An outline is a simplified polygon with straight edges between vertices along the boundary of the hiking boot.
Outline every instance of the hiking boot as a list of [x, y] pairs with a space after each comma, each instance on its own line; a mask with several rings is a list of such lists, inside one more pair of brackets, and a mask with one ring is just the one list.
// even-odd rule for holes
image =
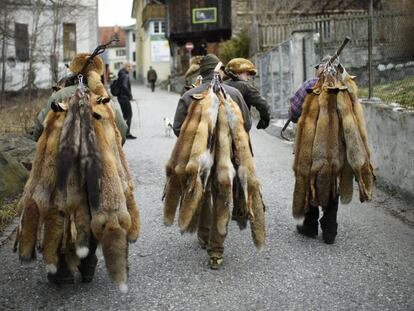
[[126, 134], [126, 138], [129, 139], [136, 139], [137, 137], [131, 134]]
[[296, 226], [297, 230], [297, 232], [305, 236], [313, 238], [318, 235], [318, 228], [319, 208], [317, 207], [310, 206], [308, 211], [305, 215], [305, 218], [302, 225], [298, 225]]
[[219, 270], [222, 265], [224, 260], [222, 255], [212, 255], [211, 257], [210, 255], [209, 263], [210, 269], [215, 270]]
[[57, 273], [53, 274], [49, 272], [47, 275], [47, 279], [52, 283], [56, 285], [59, 285], [74, 284], [74, 276], [67, 266], [65, 260], [64, 255], [60, 255], [58, 263]]
[[91, 254], [86, 257], [86, 258], [82, 259], [80, 264], [78, 267], [78, 269], [81, 275], [82, 282], [87, 283], [91, 282], [93, 279], [98, 260], [97, 256], [95, 254]]
[[330, 199], [328, 205], [324, 211], [323, 216], [320, 221], [320, 223], [322, 231], [322, 235], [323, 239], [326, 244], [333, 244], [335, 240], [335, 238], [337, 234], [337, 226], [338, 228], [337, 219], [338, 201], [336, 200]]

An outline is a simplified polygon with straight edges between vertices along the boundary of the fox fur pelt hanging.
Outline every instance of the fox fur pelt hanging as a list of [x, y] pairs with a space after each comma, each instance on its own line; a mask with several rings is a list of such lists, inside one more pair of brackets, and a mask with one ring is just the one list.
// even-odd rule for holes
[[297, 126], [295, 144], [295, 157], [293, 167], [296, 179], [293, 198], [292, 213], [295, 218], [303, 217], [309, 205], [326, 207], [330, 198], [337, 198], [339, 194], [342, 204], [347, 204], [352, 200], [353, 190], [353, 181], [355, 177], [359, 185], [360, 201], [371, 201], [374, 174], [371, 162], [362, 107], [357, 97], [357, 87], [353, 79], [342, 66], [327, 65], [324, 72], [306, 97], [303, 106], [302, 113]]
[[128, 242], [133, 242], [137, 239], [140, 225], [138, 209], [133, 195], [134, 185], [121, 145], [121, 136], [115, 125], [114, 112], [108, 103], [110, 98], [95, 95], [93, 92], [83, 93], [78, 89], [75, 95], [61, 103], [53, 105], [44, 122], [44, 130], [37, 144], [32, 170], [19, 203], [20, 221], [16, 235], [15, 248], [19, 253], [19, 258], [24, 261], [31, 261], [35, 256], [35, 245], [42, 251], [44, 260], [50, 273], [56, 273], [59, 253], [65, 254], [66, 262], [72, 273], [76, 270], [80, 260], [88, 255], [90, 231], [101, 244], [106, 265], [109, 275], [119, 286], [121, 291], [127, 291], [128, 255]]
[[194, 232], [198, 219], [204, 195], [211, 182], [215, 185], [212, 189], [213, 205], [218, 215], [217, 228], [220, 234], [226, 234], [233, 197], [233, 184], [236, 180], [240, 183], [242, 191], [238, 191], [247, 213], [249, 217], [254, 244], [259, 249], [263, 249], [265, 236], [264, 227], [264, 206], [260, 192], [260, 184], [256, 176], [253, 160], [249, 145], [249, 137], [243, 126], [244, 121], [239, 107], [219, 85], [218, 79], [213, 79], [212, 85], [201, 93], [192, 95], [194, 101], [190, 104], [187, 116], [181, 128], [180, 134], [174, 147], [170, 158], [166, 165], [166, 175], [167, 179], [164, 191], [164, 224], [171, 225], [174, 221], [176, 210], [179, 205], [178, 222], [181, 232]]

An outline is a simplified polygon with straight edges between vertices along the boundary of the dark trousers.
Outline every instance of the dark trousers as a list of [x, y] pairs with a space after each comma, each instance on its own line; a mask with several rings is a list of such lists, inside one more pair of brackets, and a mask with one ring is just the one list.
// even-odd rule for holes
[[201, 210], [198, 226], [198, 237], [207, 243], [207, 251], [210, 256], [221, 256], [224, 251], [224, 243], [226, 236], [219, 233], [217, 227], [217, 221], [218, 217], [217, 212], [217, 206], [225, 203], [219, 195], [213, 197], [211, 190], [211, 185], [208, 185], [204, 195]]
[[127, 135], [130, 134], [130, 129], [132, 117], [132, 109], [131, 104], [128, 98], [118, 97], [118, 101], [120, 105], [123, 115], [123, 117], [126, 121], [128, 127], [127, 134]]
[[338, 225], [337, 222], [338, 200], [331, 197], [328, 202], [328, 205], [323, 210], [323, 215], [319, 221], [319, 207], [310, 205], [305, 217], [303, 224], [304, 227], [307, 232], [316, 235], [318, 226], [318, 219], [321, 226], [324, 236], [331, 236], [335, 237], [337, 234], [337, 229]]
[[149, 81], [150, 83], [152, 92], [154, 92], [155, 88], [155, 81]]
[[337, 234], [337, 228], [338, 226], [337, 221], [338, 201], [338, 197], [334, 198], [330, 197], [327, 207], [323, 210], [323, 215], [319, 221], [324, 235], [331, 235], [335, 237]]

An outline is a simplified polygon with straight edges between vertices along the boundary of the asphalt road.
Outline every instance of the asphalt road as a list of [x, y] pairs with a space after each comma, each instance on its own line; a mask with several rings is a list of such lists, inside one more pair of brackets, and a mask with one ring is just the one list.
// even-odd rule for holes
[[165, 227], [162, 222], [162, 192], [164, 184], [164, 165], [170, 154], [176, 138], [164, 136], [163, 117], [173, 118], [178, 96], [164, 91], [150, 92], [148, 88], [134, 86], [133, 93], [139, 104], [141, 124], [137, 131], [138, 139], [128, 140], [124, 148], [136, 182], [136, 198], [141, 212], [142, 228], [138, 241], [130, 247], [129, 261], [130, 267], [129, 292], [123, 295], [108, 278], [101, 255], [94, 282], [83, 285], [79, 280], [73, 285], [56, 287], [47, 283], [45, 267], [40, 258], [31, 264], [20, 265], [16, 254], [11, 252], [11, 242], [0, 248], [0, 310], [43, 310], [414, 310], [414, 227], [393, 216], [384, 207], [398, 204], [404, 210], [404, 204], [377, 190], [374, 202], [361, 204], [356, 197], [349, 206], [340, 206], [338, 217], [339, 232], [335, 245], [325, 245], [320, 236], [316, 239], [305, 238], [295, 233], [295, 222], [291, 215], [291, 201], [294, 181], [291, 167], [292, 159], [292, 146], [263, 131], [251, 130], [258, 175], [262, 183], [264, 198], [267, 208], [266, 215], [267, 245], [261, 253], [256, 252], [250, 236], [250, 230], [239, 231], [235, 223], [231, 223], [225, 246], [225, 262], [221, 270], [213, 271], [208, 268], [208, 255], [198, 247], [195, 235], [180, 235], [178, 226]]

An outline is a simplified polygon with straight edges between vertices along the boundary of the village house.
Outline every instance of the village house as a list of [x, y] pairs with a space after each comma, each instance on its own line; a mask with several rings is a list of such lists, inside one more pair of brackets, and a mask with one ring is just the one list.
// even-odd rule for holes
[[112, 39], [118, 39], [119, 41], [115, 42], [108, 47], [105, 52], [102, 56], [106, 67], [106, 76], [111, 77], [116, 76], [124, 63], [127, 62], [126, 41], [126, 33], [121, 27], [117, 26], [109, 26], [105, 27], [99, 27], [99, 41], [101, 45], [108, 42]]
[[166, 0], [165, 3], [168, 14], [167, 23], [167, 31], [166, 36], [170, 43], [173, 60], [172, 68], [173, 74], [181, 74], [185, 72], [188, 67], [190, 57], [196, 55], [204, 55], [207, 53], [219, 54], [219, 43], [230, 38], [232, 34], [231, 7], [231, 1], [208, 0], [189, 1], [191, 0]]
[[136, 62], [137, 80], [142, 83], [146, 83], [146, 73], [151, 65], [156, 71], [158, 76], [158, 81], [167, 80], [171, 72], [171, 60], [170, 47], [168, 41], [165, 36], [166, 28], [166, 13], [164, 1], [138, 0], [134, 0], [132, 10], [131, 16], [136, 19]]
[[96, 0], [54, 1], [56, 2], [20, 0], [2, 2], [2, 13], [0, 17], [1, 26], [0, 31], [1, 46], [0, 51], [0, 69], [1, 91], [17, 91], [21, 89], [34, 88], [49, 88], [59, 79], [68, 74], [65, 64], [69, 63], [75, 54], [81, 52], [92, 52], [98, 44], [98, 6]]
[[125, 45], [127, 62], [131, 64], [132, 68], [130, 74], [132, 79], [136, 80], [137, 78], [136, 65], [136, 33], [135, 29], [136, 24], [128, 26], [122, 28], [125, 32]]

